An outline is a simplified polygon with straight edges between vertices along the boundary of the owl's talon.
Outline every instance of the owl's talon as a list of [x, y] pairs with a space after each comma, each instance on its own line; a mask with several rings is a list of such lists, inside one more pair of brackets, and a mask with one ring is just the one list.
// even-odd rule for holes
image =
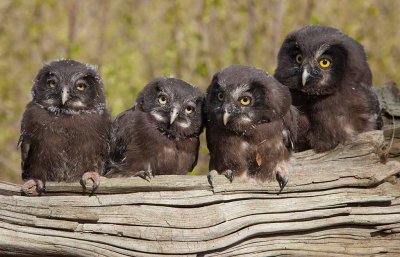
[[36, 191], [40, 196], [45, 190], [45, 189], [43, 181], [39, 179], [28, 179], [21, 187], [21, 193], [24, 195], [30, 195], [34, 192], [31, 189], [34, 187], [36, 187]]
[[276, 178], [280, 187], [280, 192], [282, 191], [287, 184], [289, 179], [288, 176], [285, 175], [280, 172], [277, 172], [276, 174]]
[[99, 187], [100, 183], [100, 176], [98, 172], [94, 171], [95, 172], [87, 172], [83, 174], [80, 182], [85, 192], [86, 188], [87, 180], [91, 179], [93, 181], [93, 185], [91, 194], [93, 194], [98, 187]]
[[234, 174], [232, 170], [229, 169], [227, 170], [226, 171], [222, 173], [230, 182], [231, 184], [234, 178]]
[[149, 182], [150, 182], [151, 178], [153, 177], [152, 170], [150, 169], [146, 170], [142, 170], [138, 172], [133, 175], [135, 177], [139, 177]]
[[218, 174], [219, 173], [215, 170], [211, 170], [211, 172], [210, 170], [207, 176], [208, 183], [209, 183], [212, 189], [214, 189], [214, 179]]

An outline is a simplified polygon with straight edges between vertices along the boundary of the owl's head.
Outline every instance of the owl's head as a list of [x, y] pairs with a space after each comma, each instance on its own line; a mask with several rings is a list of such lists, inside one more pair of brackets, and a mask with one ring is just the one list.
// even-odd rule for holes
[[200, 90], [196, 87], [189, 84], [182, 80], [174, 78], [161, 77], [154, 80], [147, 84], [139, 94], [136, 102], [135, 109], [148, 113], [152, 118], [156, 124], [157, 128], [168, 136], [179, 139], [196, 136], [200, 135], [203, 127], [202, 118], [202, 110], [204, 97]]
[[32, 101], [51, 112], [70, 114], [78, 114], [82, 112], [103, 112], [105, 105], [105, 98], [103, 92], [103, 84], [100, 76], [94, 67], [72, 60], [57, 60], [44, 65], [37, 75], [33, 83], [32, 92]]
[[282, 83], [292, 89], [298, 90], [310, 95], [328, 95], [334, 93], [339, 87], [347, 85], [346, 80], [350, 80], [359, 83], [371, 84], [371, 74], [363, 47], [353, 39], [343, 33], [337, 29], [325, 26], [316, 25], [314, 26], [307, 26], [302, 28], [287, 35], [280, 49], [278, 56], [278, 66], [275, 72], [275, 77]]
[[207, 90], [206, 103], [206, 110], [207, 122], [212, 125], [222, 127], [236, 133], [245, 133], [259, 124], [269, 122], [281, 118], [289, 110], [291, 103], [291, 99], [289, 90], [275, 79], [264, 71], [256, 68], [242, 65], [233, 65], [218, 72], [214, 75], [211, 83]]

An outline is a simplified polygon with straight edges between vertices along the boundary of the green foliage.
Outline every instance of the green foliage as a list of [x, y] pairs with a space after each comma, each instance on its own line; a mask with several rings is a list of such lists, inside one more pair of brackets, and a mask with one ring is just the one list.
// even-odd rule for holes
[[[364, 45], [369, 57], [369, 62], [374, 75], [374, 84], [378, 85], [388, 80], [400, 81], [397, 63], [400, 57], [400, 49], [398, 45], [400, 17], [398, 13], [400, 1], [392, 0], [383, 1], [363, 0], [348, 1], [282, 0], [181, 0], [173, 1], [151, 0], [103, 0], [25, 1], [1, 0], [0, 5], [0, 158], [0, 179], [18, 182], [20, 177], [19, 154], [15, 147], [19, 136], [20, 119], [29, 97], [32, 80], [44, 62], [67, 57], [97, 65], [104, 79], [108, 106], [114, 116], [133, 105], [136, 95], [147, 82], [158, 76], [177, 76], [205, 90], [213, 74], [218, 70], [233, 63], [243, 63], [263, 68], [273, 74], [276, 63], [276, 54], [284, 37], [288, 32], [307, 24], [323, 24], [338, 27]], [[196, 174], [206, 173], [208, 166], [208, 154], [203, 135], [198, 167], [194, 170]]]

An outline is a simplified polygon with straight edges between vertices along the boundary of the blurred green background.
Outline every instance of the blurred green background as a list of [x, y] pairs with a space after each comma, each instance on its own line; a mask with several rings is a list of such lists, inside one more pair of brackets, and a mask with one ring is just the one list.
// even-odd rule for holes
[[[31, 83], [37, 72], [45, 62], [60, 58], [70, 58], [97, 65], [104, 79], [108, 106], [113, 116], [133, 105], [136, 94], [152, 78], [164, 75], [179, 77], [205, 90], [213, 74], [218, 70], [233, 63], [247, 64], [263, 68], [272, 74], [275, 68], [277, 53], [286, 33], [307, 24], [322, 24], [336, 27], [353, 37], [365, 46], [374, 76], [374, 85], [379, 85], [389, 80], [400, 81], [399, 63], [400, 55], [400, 1], [330, 0], [323, 1], [305, 0], [301, 1], [279, 0], [183, 0], [179, 1], [143, 0], [128, 1], [116, 0], [68, 0], [62, 1], [44, 0], [0, 0], [0, 180], [20, 182], [19, 153], [16, 148], [19, 132], [20, 121], [25, 105], [29, 102]], [[197, 173], [206, 173], [208, 164], [207, 149], [203, 141]]]

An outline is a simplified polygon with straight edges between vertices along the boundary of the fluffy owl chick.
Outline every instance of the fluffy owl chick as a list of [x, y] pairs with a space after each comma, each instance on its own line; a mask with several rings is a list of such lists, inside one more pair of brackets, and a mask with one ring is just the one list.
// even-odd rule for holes
[[107, 176], [112, 177], [139, 176], [146, 179], [154, 175], [178, 174], [183, 175], [192, 170], [197, 162], [199, 146], [199, 137], [202, 131], [202, 117], [203, 95], [199, 89], [179, 79], [162, 77], [153, 80], [139, 93], [135, 106], [121, 113], [113, 123], [112, 136], [111, 159]]
[[286, 163], [291, 155], [292, 142], [296, 137], [296, 109], [291, 106], [291, 99], [289, 90], [266, 72], [260, 69], [241, 65], [233, 65], [215, 74], [207, 91], [205, 110], [206, 118], [206, 132], [207, 144], [210, 154], [210, 160], [209, 167], [211, 171], [209, 178], [212, 184], [212, 174], [215, 170], [220, 174], [224, 174], [231, 180], [236, 176], [244, 177], [258, 181], [265, 181], [275, 176], [282, 190], [288, 181], [288, 172]]
[[382, 128], [379, 103], [376, 95], [371, 88], [372, 76], [363, 47], [353, 39], [334, 28], [323, 26], [307, 26], [289, 34], [284, 41], [278, 55], [278, 66], [275, 72], [275, 78], [290, 89], [294, 105], [300, 110], [299, 127], [299, 137], [295, 143], [296, 151], [306, 150], [311, 148], [318, 152], [326, 151], [332, 149], [352, 136], [362, 132]]
[[111, 122], [105, 108], [105, 98], [103, 92], [103, 85], [101, 77], [92, 66], [71, 60], [60, 60], [44, 65], [35, 78], [32, 89], [32, 100], [27, 106], [23, 116], [21, 127], [21, 134], [18, 145], [21, 149], [21, 157], [22, 177], [25, 182], [22, 188], [22, 193], [29, 194], [34, 186], [39, 193], [44, 191], [45, 181], [60, 181], [71, 182], [80, 180], [84, 186], [87, 179], [92, 179], [94, 183], [93, 190], [99, 185], [99, 174], [103, 173], [104, 163], [108, 156], [109, 145], [108, 141]]

